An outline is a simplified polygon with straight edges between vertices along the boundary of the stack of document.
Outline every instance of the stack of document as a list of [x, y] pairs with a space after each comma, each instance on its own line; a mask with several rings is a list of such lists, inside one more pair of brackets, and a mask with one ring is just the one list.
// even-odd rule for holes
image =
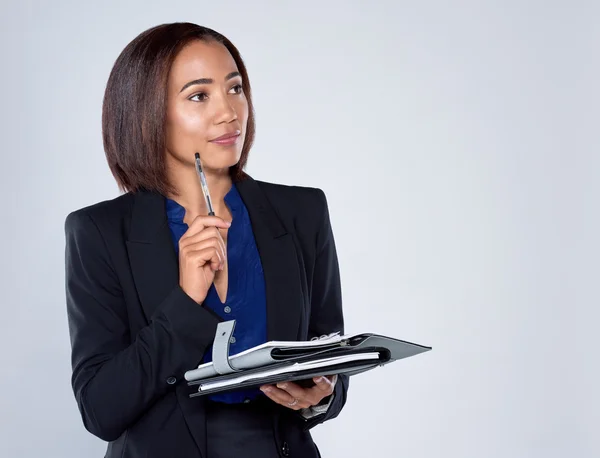
[[198, 391], [190, 395], [191, 397], [249, 388], [286, 381], [295, 381], [304, 386], [310, 386], [312, 377], [339, 374], [355, 375], [386, 364], [431, 350], [429, 347], [371, 333], [347, 335], [332, 334], [312, 341], [271, 341], [230, 356], [229, 351], [229, 342], [235, 326], [235, 321], [219, 323], [213, 346], [213, 361], [186, 372], [185, 377], [190, 386], [198, 386]]

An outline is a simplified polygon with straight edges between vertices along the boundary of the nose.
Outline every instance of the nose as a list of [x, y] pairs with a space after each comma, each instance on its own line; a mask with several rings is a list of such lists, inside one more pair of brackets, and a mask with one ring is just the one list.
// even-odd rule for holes
[[237, 118], [237, 114], [235, 109], [227, 95], [222, 96], [216, 103], [217, 104], [214, 119], [215, 124], [226, 123], [232, 122]]

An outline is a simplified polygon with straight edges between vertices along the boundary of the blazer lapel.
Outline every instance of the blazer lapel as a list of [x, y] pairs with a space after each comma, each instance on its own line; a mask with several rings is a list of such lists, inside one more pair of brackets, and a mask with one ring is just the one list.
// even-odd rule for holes
[[134, 194], [134, 205], [132, 211], [129, 236], [126, 243], [132, 272], [142, 306], [147, 319], [150, 320], [157, 307], [177, 284], [179, 280], [178, 260], [169, 229], [165, 207], [165, 198], [159, 193], [144, 191]]
[[265, 279], [267, 310], [267, 340], [295, 340], [299, 338], [301, 317], [305, 308], [298, 257], [292, 236], [288, 232], [257, 182], [250, 177], [235, 184], [245, 204], [249, 214], [264, 273]]

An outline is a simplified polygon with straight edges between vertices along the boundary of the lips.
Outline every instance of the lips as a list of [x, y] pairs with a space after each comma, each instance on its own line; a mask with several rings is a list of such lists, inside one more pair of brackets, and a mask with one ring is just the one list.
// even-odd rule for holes
[[219, 142], [230, 141], [236, 138], [242, 133], [238, 130], [235, 131], [229, 132], [219, 137], [209, 140], [212, 142]]

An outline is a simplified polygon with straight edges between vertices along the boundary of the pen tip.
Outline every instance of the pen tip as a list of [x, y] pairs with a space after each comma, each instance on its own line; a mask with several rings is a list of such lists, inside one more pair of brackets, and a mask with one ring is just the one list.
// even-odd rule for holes
[[200, 156], [198, 152], [195, 153], [195, 158], [198, 159], [200, 158]]

